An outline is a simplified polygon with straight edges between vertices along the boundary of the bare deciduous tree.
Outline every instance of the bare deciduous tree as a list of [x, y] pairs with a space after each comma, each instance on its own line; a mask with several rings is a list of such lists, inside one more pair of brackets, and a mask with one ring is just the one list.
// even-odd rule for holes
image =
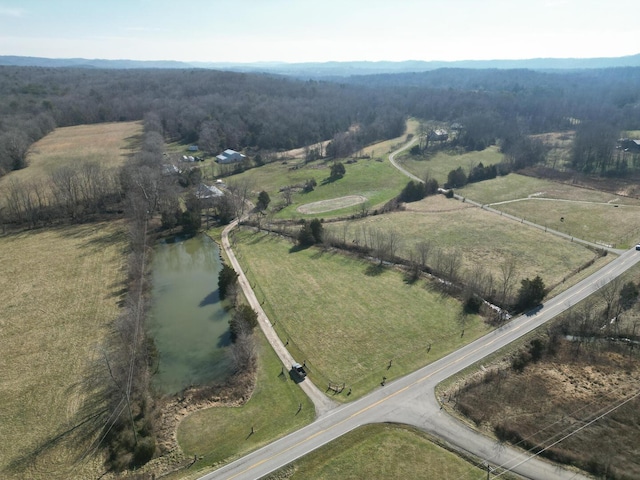
[[417, 256], [417, 260], [422, 268], [426, 268], [428, 266], [429, 256], [432, 249], [432, 243], [429, 241], [421, 241], [416, 244], [415, 249]]
[[505, 306], [511, 303], [511, 297], [514, 287], [515, 276], [517, 269], [517, 261], [515, 256], [507, 256], [500, 265], [499, 290], [499, 296], [498, 301], [504, 306]]

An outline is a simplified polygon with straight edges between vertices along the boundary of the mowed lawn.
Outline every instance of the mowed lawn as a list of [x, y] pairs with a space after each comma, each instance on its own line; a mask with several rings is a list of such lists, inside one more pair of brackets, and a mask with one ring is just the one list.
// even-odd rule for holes
[[[288, 372], [282, 373], [282, 364], [262, 333], [256, 333], [258, 356], [258, 365], [256, 386], [249, 399], [244, 405], [237, 407], [212, 407], [192, 413], [179, 424], [177, 435], [180, 446], [187, 457], [197, 455], [201, 457], [196, 465], [190, 468], [190, 472], [229, 462], [313, 421], [315, 414], [314, 406], [302, 390], [289, 377]], [[174, 478], [184, 478], [185, 471], [181, 471]], [[255, 430], [251, 436], [251, 427]], [[298, 411], [300, 404], [303, 408]]]
[[111, 224], [102, 223], [27, 232], [0, 237], [0, 288], [3, 293], [0, 305], [0, 429], [0, 479], [42, 479], [97, 478], [104, 470], [103, 459], [92, 455], [82, 462], [78, 460], [89, 448], [95, 437], [93, 428], [99, 427], [92, 418], [105, 407], [87, 386], [86, 379], [92, 377], [92, 362], [101, 361], [103, 341], [111, 331], [110, 324], [117, 315], [126, 273], [124, 267], [127, 236], [123, 223]]
[[132, 154], [142, 132], [142, 122], [120, 122], [118, 123], [106, 123], [57, 128], [51, 133], [32, 145], [27, 156], [28, 167], [22, 170], [16, 171], [0, 179], [0, 191], [4, 183], [12, 179], [20, 181], [38, 181], [47, 180], [50, 174], [57, 168], [64, 166], [76, 166], [80, 163], [88, 161], [94, 161], [106, 166], [121, 166], [127, 156]]
[[490, 204], [494, 208], [547, 227], [588, 241], [605, 243], [621, 248], [627, 248], [640, 240], [640, 200], [615, 195], [611, 193], [592, 190], [515, 174], [471, 185], [457, 191], [461, 195], [484, 204]]
[[487, 332], [488, 328], [478, 316], [460, 316], [461, 306], [458, 301], [431, 290], [430, 284], [420, 281], [413, 284], [406, 284], [402, 273], [393, 269], [379, 269], [367, 262], [337, 253], [324, 252], [316, 248], [301, 250], [292, 249], [292, 244], [276, 236], [242, 230], [236, 233], [235, 248], [240, 255], [240, 261], [261, 300], [265, 300], [263, 307], [281, 338], [298, 361], [306, 361], [311, 376], [320, 388], [327, 388], [329, 382], [344, 383], [346, 388], [352, 387], [352, 398], [362, 395], [378, 385], [384, 375], [389, 380], [419, 368]]
[[[352, 479], [384, 480], [391, 479], [452, 479], [482, 480], [486, 478], [486, 470], [480, 468], [431, 441], [426, 433], [410, 427], [388, 424], [364, 425], [281, 469], [282, 477], [275, 473], [271, 478], [286, 478], [292, 480], [301, 480], [312, 479], [317, 480]], [[513, 478], [508, 475], [503, 478]]]
[[[345, 164], [346, 173], [343, 178], [328, 183], [332, 162], [317, 161], [290, 171], [290, 165], [272, 164], [249, 170], [244, 173], [224, 179], [230, 185], [246, 181], [250, 182], [256, 194], [262, 190], [267, 191], [271, 199], [270, 209], [284, 202], [281, 191], [284, 186], [297, 185], [301, 186], [309, 179], [316, 179], [317, 185], [314, 190], [308, 193], [298, 190], [292, 196], [292, 204], [276, 213], [275, 218], [305, 218], [310, 217], [297, 211], [298, 206], [322, 200], [334, 199], [349, 195], [360, 195], [366, 197], [368, 205], [372, 209], [381, 206], [392, 198], [398, 195], [407, 182], [407, 178], [396, 169], [387, 161], [379, 161], [371, 159], [358, 159], [355, 163]], [[358, 211], [361, 207], [355, 206], [323, 213], [326, 218], [350, 214]]]
[[[507, 219], [460, 201], [436, 195], [417, 202], [408, 203], [404, 211], [369, 217], [354, 221], [325, 224], [326, 228], [341, 240], [345, 238], [349, 241], [360, 238], [360, 244], [364, 242], [364, 232], [374, 229], [397, 232], [401, 239], [397, 254], [409, 260], [411, 252], [419, 242], [429, 242], [433, 247], [449, 252], [456, 250], [462, 257], [462, 275], [481, 265], [485, 272], [491, 272], [496, 282], [501, 276], [500, 268], [506, 259], [515, 258], [517, 271], [515, 281], [515, 291], [519, 287], [521, 278], [532, 278], [539, 274], [547, 286], [560, 282], [572, 272], [595, 257], [595, 253], [577, 243], [573, 243], [538, 229]], [[435, 260], [433, 254], [426, 264], [434, 265]]]

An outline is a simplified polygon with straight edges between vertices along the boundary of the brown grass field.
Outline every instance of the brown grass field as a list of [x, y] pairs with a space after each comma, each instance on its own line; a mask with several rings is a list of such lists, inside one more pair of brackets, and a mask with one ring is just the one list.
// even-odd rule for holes
[[[544, 357], [540, 362], [530, 364], [520, 373], [513, 372], [508, 365], [476, 382], [466, 380], [468, 386], [457, 391], [453, 389], [448, 392], [455, 400], [449, 405], [454, 405], [488, 435], [494, 435], [496, 427], [503, 429], [520, 448], [529, 449], [534, 445], [549, 446], [559, 439], [582, 426], [587, 427], [549, 449], [553, 459], [593, 469], [601, 474], [598, 478], [629, 479], [640, 477], [638, 442], [640, 414], [637, 385], [640, 381], [640, 366], [637, 353], [632, 357], [620, 351], [610, 350], [602, 346], [576, 355], [574, 344], [562, 340], [553, 356]], [[586, 423], [629, 399], [629, 402], [590, 425]]]
[[[500, 266], [505, 258], [512, 256], [516, 258], [518, 279], [541, 275], [547, 286], [559, 283], [572, 272], [595, 257], [595, 253], [580, 245], [527, 226], [454, 199], [447, 199], [440, 194], [420, 201], [406, 204], [406, 211], [368, 217], [361, 220], [325, 224], [325, 228], [340, 239], [345, 238], [350, 241], [358, 237], [357, 231], [362, 229], [395, 230], [402, 239], [398, 254], [404, 258], [409, 258], [409, 253], [419, 241], [428, 241], [434, 246], [446, 251], [457, 250], [462, 254], [462, 269], [469, 271], [479, 264], [492, 273], [497, 280], [500, 276]], [[609, 259], [605, 258], [596, 262], [600, 267]]]
[[23, 170], [15, 171], [10, 174], [0, 178], [0, 191], [5, 182], [14, 179], [21, 181], [37, 181], [46, 179], [55, 168], [62, 166], [72, 166], [85, 161], [95, 161], [104, 165], [117, 166], [121, 165], [128, 155], [132, 154], [138, 143], [142, 130], [142, 122], [118, 122], [57, 128], [51, 133], [31, 146], [27, 158], [29, 166]]
[[97, 478], [104, 470], [102, 457], [91, 456], [86, 460], [79, 460], [94, 439], [91, 417], [103, 407], [86, 387], [85, 381], [91, 374], [91, 364], [101, 356], [101, 347], [110, 330], [109, 324], [117, 315], [125, 278], [123, 249], [128, 245], [123, 223], [109, 224], [102, 223], [28, 232], [0, 237], [0, 261], [3, 271], [0, 281], [0, 289], [4, 293], [0, 305], [0, 398], [0, 479], [42, 479]]

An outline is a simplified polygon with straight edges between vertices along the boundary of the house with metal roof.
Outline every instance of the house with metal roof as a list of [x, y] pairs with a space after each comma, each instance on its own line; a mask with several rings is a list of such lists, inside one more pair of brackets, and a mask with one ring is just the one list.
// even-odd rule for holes
[[221, 154], [216, 156], [217, 162], [221, 164], [227, 164], [240, 162], [244, 160], [246, 156], [242, 154], [231, 149], [227, 149]]

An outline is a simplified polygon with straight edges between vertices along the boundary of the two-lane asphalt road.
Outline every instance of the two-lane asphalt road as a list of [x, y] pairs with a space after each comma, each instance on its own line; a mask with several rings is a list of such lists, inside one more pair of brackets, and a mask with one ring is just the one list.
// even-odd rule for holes
[[323, 415], [311, 424], [203, 477], [202, 480], [223, 479], [257, 479], [299, 458], [361, 425], [385, 421], [402, 422], [420, 427], [444, 439], [453, 445], [481, 457], [493, 465], [504, 466], [523, 476], [534, 479], [564, 479], [587, 478], [579, 474], [558, 467], [537, 458], [532, 458], [513, 448], [501, 445], [467, 427], [441, 410], [434, 393], [437, 384], [510, 343], [548, 321], [571, 306], [587, 297], [640, 261], [640, 252], [631, 249], [581, 282], [549, 301], [535, 314], [528, 316], [524, 315], [449, 355], [419, 370], [377, 389], [368, 395], [350, 404], [339, 406]]

